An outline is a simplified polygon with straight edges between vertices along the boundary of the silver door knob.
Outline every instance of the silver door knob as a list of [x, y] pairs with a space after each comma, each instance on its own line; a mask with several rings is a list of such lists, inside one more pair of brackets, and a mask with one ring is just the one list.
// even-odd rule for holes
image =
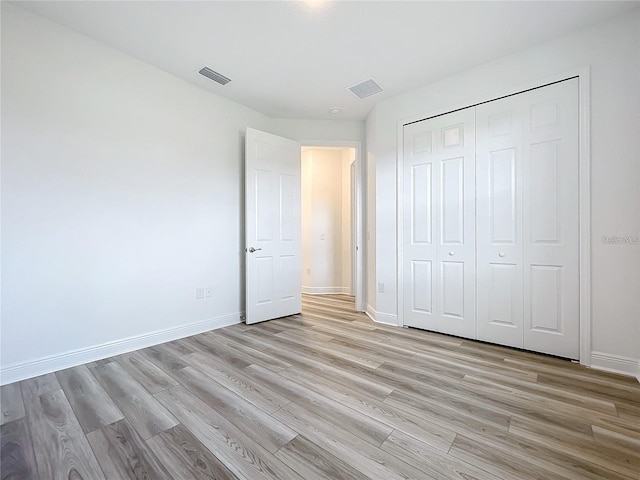
[[454, 256], [455, 254], [455, 252], [453, 251], [449, 251], [449, 256]]
[[500, 257], [504, 257], [505, 255], [505, 253], [503, 252], [499, 252], [498, 255]]
[[254, 252], [262, 250], [262, 248], [258, 248], [250, 247], [248, 250], [249, 253], [254, 253]]

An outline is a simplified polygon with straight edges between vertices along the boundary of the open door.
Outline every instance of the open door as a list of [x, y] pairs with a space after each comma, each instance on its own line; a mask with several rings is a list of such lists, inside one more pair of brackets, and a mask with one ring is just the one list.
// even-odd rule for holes
[[300, 157], [301, 145], [294, 141], [247, 127], [245, 151], [245, 225], [246, 285], [246, 323], [249, 324], [299, 313], [302, 309], [301, 298], [301, 163]]

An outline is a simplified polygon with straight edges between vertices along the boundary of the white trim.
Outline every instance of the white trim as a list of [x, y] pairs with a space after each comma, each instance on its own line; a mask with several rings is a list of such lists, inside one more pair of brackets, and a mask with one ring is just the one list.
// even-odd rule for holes
[[356, 221], [355, 226], [355, 262], [356, 278], [351, 280], [354, 287], [355, 305], [355, 310], [361, 312], [365, 311], [365, 303], [363, 285], [364, 270], [363, 253], [365, 244], [363, 235], [364, 225], [364, 176], [362, 152], [362, 142], [358, 141], [297, 139], [302, 147], [342, 147], [355, 149], [355, 160], [356, 179], [355, 183], [356, 190], [355, 195], [356, 199], [355, 212]]
[[426, 113], [405, 118], [397, 123], [397, 152], [396, 171], [397, 189], [396, 206], [397, 220], [396, 224], [397, 234], [397, 301], [398, 325], [404, 326], [403, 303], [403, 259], [402, 255], [403, 235], [403, 180], [404, 152], [403, 131], [404, 125], [496, 99], [578, 76], [579, 82], [579, 181], [580, 262], [580, 319], [580, 364], [587, 366], [592, 365], [591, 338], [591, 183], [590, 177], [591, 169], [590, 102], [590, 65], [548, 76], [516, 87], [502, 90], [491, 95], [482, 95], [467, 101]]
[[380, 312], [376, 312], [376, 316], [375, 321], [382, 324], [393, 326], [398, 326], [398, 319], [397, 315], [393, 314], [384, 313]]
[[590, 67], [581, 68], [578, 74], [579, 78], [579, 226], [580, 230], [579, 277], [580, 298], [579, 300], [580, 356], [579, 360], [582, 365], [588, 366], [592, 365], [591, 338], [591, 179], [591, 162], [590, 157], [591, 153], [590, 114]]
[[393, 314], [378, 312], [370, 305], [367, 305], [365, 314], [366, 313], [374, 322], [378, 323], [393, 326], [398, 326], [398, 319], [397, 315]]
[[349, 294], [349, 287], [314, 287], [302, 286], [302, 293], [312, 295], [342, 294]]
[[397, 259], [397, 274], [396, 278], [397, 286], [397, 306], [398, 326], [405, 326], [404, 317], [404, 272], [403, 268], [404, 222], [404, 193], [403, 189], [404, 165], [404, 125], [408, 122], [400, 121], [397, 127], [397, 137], [396, 141], [397, 147], [396, 172], [396, 189], [397, 193], [396, 204], [396, 227], [397, 237], [396, 241]]
[[3, 366], [0, 372], [0, 385], [3, 385], [67, 368], [140, 349], [223, 327], [240, 323], [244, 313], [240, 312], [180, 326], [105, 343], [100, 345], [70, 351], [21, 363]]
[[640, 360], [628, 357], [621, 356], [594, 351], [590, 352], [591, 362], [591, 367], [595, 369], [637, 377], [640, 381], [640, 372], [638, 369], [638, 365], [640, 365]]
[[367, 304], [366, 306], [366, 310], [365, 312], [367, 316], [369, 316], [370, 319], [375, 322], [376, 311], [375, 310], [371, 305]]

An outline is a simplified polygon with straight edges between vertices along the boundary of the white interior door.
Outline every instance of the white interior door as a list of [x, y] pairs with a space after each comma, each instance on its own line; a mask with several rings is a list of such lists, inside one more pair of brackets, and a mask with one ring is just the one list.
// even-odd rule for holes
[[578, 79], [573, 79], [477, 106], [477, 260], [478, 282], [478, 338], [482, 340], [575, 359], [579, 358], [579, 222]]
[[523, 290], [523, 128], [522, 112], [526, 109], [526, 100], [521, 94], [476, 106], [477, 143], [476, 147], [477, 269], [477, 317], [478, 339], [509, 346], [523, 348], [524, 301]]
[[471, 338], [475, 338], [475, 181], [474, 165], [475, 145], [475, 126], [474, 109], [471, 108], [404, 126], [404, 193], [403, 246], [404, 324], [410, 326]]
[[301, 175], [300, 143], [247, 127], [245, 151], [245, 198], [246, 320], [248, 324], [299, 313], [301, 309]]
[[524, 349], [579, 359], [579, 117], [578, 78], [526, 92], [526, 108], [523, 112], [524, 168], [523, 215], [525, 219], [523, 232], [524, 248]]

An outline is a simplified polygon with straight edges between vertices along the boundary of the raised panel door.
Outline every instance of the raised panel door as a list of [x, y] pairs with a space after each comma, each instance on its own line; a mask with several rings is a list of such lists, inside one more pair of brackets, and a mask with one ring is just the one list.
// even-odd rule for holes
[[301, 179], [300, 145], [296, 142], [260, 131], [248, 128], [246, 137], [245, 160], [245, 223], [246, 267], [246, 323], [252, 323], [299, 313], [301, 309], [301, 223], [300, 217], [301, 193], [300, 189]]
[[404, 183], [403, 253], [403, 298], [404, 324], [445, 333], [475, 338], [475, 241], [474, 218], [475, 213], [474, 130], [474, 109], [471, 108], [405, 126], [403, 131], [404, 153], [403, 179]]
[[579, 358], [579, 125], [578, 79], [572, 79], [526, 93], [527, 102], [523, 117], [524, 169], [524, 202], [523, 206], [524, 224], [524, 348], [536, 351], [575, 359]]
[[523, 348], [523, 302], [522, 185], [523, 181], [522, 122], [520, 115], [522, 108], [522, 98], [518, 95], [476, 106], [477, 137], [476, 148], [476, 168], [477, 294], [477, 317], [478, 339], [515, 347]]

